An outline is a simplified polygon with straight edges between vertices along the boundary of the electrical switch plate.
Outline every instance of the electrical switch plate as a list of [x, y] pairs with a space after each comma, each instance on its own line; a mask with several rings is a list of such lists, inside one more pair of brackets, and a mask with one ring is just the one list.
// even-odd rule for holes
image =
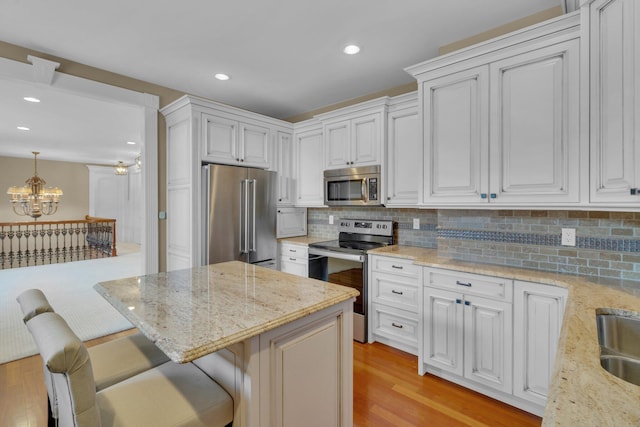
[[576, 246], [576, 230], [572, 228], [562, 228], [561, 240], [561, 244], [565, 246]]
[[418, 218], [413, 218], [413, 229], [420, 229], [420, 219]]
[[334, 224], [334, 217], [333, 215], [329, 215], [329, 223], [330, 225]]

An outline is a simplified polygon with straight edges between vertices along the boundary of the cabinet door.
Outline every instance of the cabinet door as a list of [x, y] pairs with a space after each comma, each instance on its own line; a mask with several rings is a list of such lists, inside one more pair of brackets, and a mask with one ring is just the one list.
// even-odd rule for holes
[[403, 205], [417, 205], [419, 201], [419, 192], [421, 184], [423, 166], [422, 165], [423, 153], [420, 135], [420, 126], [417, 109], [407, 109], [389, 113], [388, 120], [388, 149], [387, 172], [387, 197], [386, 206]]
[[350, 120], [344, 120], [338, 122], [327, 124], [324, 127], [326, 150], [325, 165], [326, 169], [332, 169], [349, 167], [351, 165], [350, 150]]
[[590, 88], [591, 191], [591, 203], [640, 203], [640, 193], [632, 195], [630, 189], [640, 187], [640, 112], [640, 59], [640, 6], [636, 0], [596, 0], [590, 6]]
[[464, 376], [469, 379], [507, 393], [512, 393], [512, 304], [472, 296], [465, 299], [464, 330], [465, 337], [464, 352], [465, 365]]
[[488, 66], [482, 66], [424, 82], [422, 86], [424, 131], [424, 203], [453, 204], [486, 203], [486, 199], [481, 199], [481, 194], [487, 192], [488, 184], [488, 173], [485, 169], [488, 164]]
[[202, 113], [203, 133], [203, 160], [219, 163], [223, 163], [236, 165], [240, 160], [241, 155], [238, 150], [237, 138], [238, 130], [238, 123], [237, 121]]
[[534, 204], [573, 203], [579, 201], [579, 44], [579, 39], [575, 39], [514, 56], [490, 64], [491, 85], [490, 146], [490, 193], [491, 203], [519, 203]]
[[377, 113], [357, 118], [351, 120], [350, 155], [351, 165], [363, 166], [368, 165], [375, 165], [380, 163], [381, 131], [381, 115]]
[[323, 149], [322, 130], [309, 131], [298, 134], [295, 139], [296, 173], [296, 187], [297, 193], [296, 206], [324, 206], [324, 186], [323, 163], [321, 160], [323, 155]]
[[464, 371], [463, 360], [463, 317], [464, 313], [461, 294], [425, 287], [424, 292], [424, 312], [423, 327], [424, 363], [447, 371], [462, 376]]
[[240, 162], [245, 166], [250, 166], [264, 168], [269, 168], [269, 151], [270, 132], [269, 128], [251, 124], [239, 123], [240, 137]]
[[307, 234], [307, 208], [278, 208], [277, 213], [277, 232], [276, 237], [281, 238], [299, 236], [303, 236]]
[[546, 399], [553, 369], [562, 322], [567, 293], [567, 289], [541, 284], [515, 281], [514, 289], [514, 395], [525, 399], [542, 406], [546, 405]]
[[293, 173], [293, 137], [291, 133], [281, 131], [277, 131], [276, 136], [277, 159], [278, 187], [278, 206], [291, 206], [294, 202], [295, 183]]

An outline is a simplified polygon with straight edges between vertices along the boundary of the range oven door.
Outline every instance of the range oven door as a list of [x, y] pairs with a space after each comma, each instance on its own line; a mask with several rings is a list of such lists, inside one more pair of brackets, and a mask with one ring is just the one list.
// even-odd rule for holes
[[[310, 257], [326, 257], [326, 262], [316, 264], [315, 268], [309, 268], [309, 277], [312, 278], [326, 281], [358, 290], [360, 294], [356, 299], [354, 303], [354, 340], [361, 342], [367, 342], [367, 315], [366, 311], [368, 299], [367, 290], [367, 257], [363, 254], [357, 254], [347, 253], [317, 248], [309, 246], [309, 253]], [[319, 258], [314, 258], [316, 263], [318, 262]]]

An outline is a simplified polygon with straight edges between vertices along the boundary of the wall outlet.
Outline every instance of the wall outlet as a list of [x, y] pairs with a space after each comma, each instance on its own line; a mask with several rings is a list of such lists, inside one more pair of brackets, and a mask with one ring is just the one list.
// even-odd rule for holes
[[333, 215], [329, 215], [329, 224], [332, 225], [334, 224], [334, 217]]
[[420, 219], [418, 218], [413, 218], [413, 229], [420, 229]]
[[561, 240], [561, 244], [565, 246], [576, 246], [576, 230], [572, 228], [562, 228]]

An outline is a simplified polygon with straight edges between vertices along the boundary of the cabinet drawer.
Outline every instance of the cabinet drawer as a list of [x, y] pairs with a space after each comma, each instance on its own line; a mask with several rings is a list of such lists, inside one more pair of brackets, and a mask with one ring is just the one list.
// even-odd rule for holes
[[422, 267], [413, 264], [413, 261], [407, 259], [372, 255], [370, 259], [372, 271], [375, 272], [390, 273], [396, 275], [414, 278], [417, 280], [421, 279]]
[[308, 253], [308, 247], [297, 245], [285, 244], [281, 244], [280, 252], [281, 256], [285, 257], [289, 257], [304, 258], [307, 263]]
[[382, 305], [372, 304], [371, 322], [370, 323], [373, 335], [384, 337], [404, 344], [403, 349], [408, 347], [414, 351], [417, 351], [419, 330], [417, 316], [407, 312]]
[[425, 279], [424, 284], [427, 286], [463, 293], [466, 295], [476, 295], [511, 302], [513, 298], [513, 285], [512, 280], [503, 278], [456, 272], [445, 270], [425, 268]]
[[419, 293], [420, 289], [419, 284], [415, 280], [394, 275], [379, 273], [372, 273], [369, 282], [369, 287], [371, 294], [372, 301], [376, 303], [380, 303], [392, 306], [401, 309], [410, 311], [417, 314], [419, 310]]
[[281, 257], [280, 262], [280, 271], [287, 273], [293, 274], [304, 277], [308, 277], [308, 266], [307, 261], [302, 259], [290, 257]]

